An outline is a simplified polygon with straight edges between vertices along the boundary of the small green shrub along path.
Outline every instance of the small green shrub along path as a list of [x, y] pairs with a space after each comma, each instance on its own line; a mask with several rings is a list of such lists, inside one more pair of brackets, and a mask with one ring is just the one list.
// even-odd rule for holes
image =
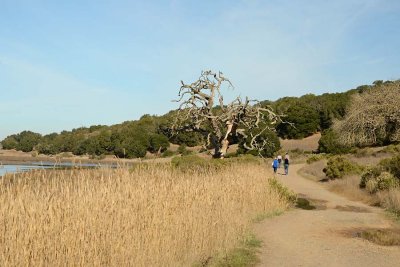
[[260, 250], [260, 262], [258, 266], [321, 266], [328, 267], [349, 266], [353, 267], [360, 266], [400, 266], [400, 244], [397, 239], [400, 239], [399, 225], [388, 218], [383, 209], [368, 206], [359, 202], [352, 201], [328, 191], [320, 184], [302, 177], [296, 173], [304, 164], [290, 165], [289, 176], [283, 175], [284, 169], [278, 169], [277, 179], [284, 185], [298, 194], [298, 202], [296, 207], [280, 216], [265, 220], [255, 225], [256, 237], [262, 240], [262, 246]]

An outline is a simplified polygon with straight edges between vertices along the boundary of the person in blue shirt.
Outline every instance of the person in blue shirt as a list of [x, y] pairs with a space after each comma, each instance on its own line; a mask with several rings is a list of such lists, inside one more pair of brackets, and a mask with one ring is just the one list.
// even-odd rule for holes
[[279, 166], [279, 162], [277, 158], [275, 157], [273, 161], [272, 165], [274, 172], [275, 175]]

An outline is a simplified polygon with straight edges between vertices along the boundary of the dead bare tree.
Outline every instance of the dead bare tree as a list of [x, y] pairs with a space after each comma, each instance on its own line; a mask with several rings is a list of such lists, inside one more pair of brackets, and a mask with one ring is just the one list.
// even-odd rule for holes
[[362, 146], [374, 145], [393, 142], [400, 142], [400, 81], [389, 82], [391, 81], [376, 85], [361, 94], [354, 95], [351, 104], [346, 113], [347, 114], [343, 120], [334, 122], [333, 128], [338, 134], [340, 142], [346, 145], [353, 146], [353, 145]]
[[238, 97], [227, 105], [224, 104], [224, 100], [221, 91], [221, 87], [225, 84], [233, 88], [233, 86], [229, 79], [224, 76], [222, 72], [216, 73], [209, 71], [202, 71], [198, 80], [190, 84], [185, 84], [182, 80], [179, 92], [179, 99], [174, 101], [181, 103], [180, 104], [172, 130], [173, 132], [186, 131], [194, 131], [202, 133], [205, 137], [205, 146], [209, 148], [210, 144], [214, 149], [214, 157], [224, 158], [229, 145], [238, 140], [248, 140], [243, 143], [245, 149], [250, 150], [255, 150], [261, 152], [271, 140], [258, 138], [266, 131], [274, 129], [273, 125], [281, 120], [281, 116], [276, 114], [270, 107], [262, 107], [256, 100], [242, 99]]

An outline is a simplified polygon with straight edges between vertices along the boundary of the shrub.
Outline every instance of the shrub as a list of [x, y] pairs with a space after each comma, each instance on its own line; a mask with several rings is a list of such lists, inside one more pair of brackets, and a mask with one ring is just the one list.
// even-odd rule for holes
[[321, 137], [319, 141], [319, 145], [318, 150], [322, 153], [342, 154], [346, 153], [350, 151], [350, 148], [340, 144], [338, 140], [338, 136], [333, 130], [329, 129], [324, 131], [323, 130]]
[[314, 162], [316, 162], [325, 158], [325, 155], [323, 154], [316, 154], [309, 156], [306, 161], [309, 165], [310, 164]]
[[366, 183], [366, 188], [369, 193], [375, 193], [379, 191], [387, 190], [391, 188], [395, 188], [399, 186], [399, 182], [398, 181], [391, 173], [387, 172], [382, 172], [379, 176], [373, 179], [369, 179]]
[[382, 171], [380, 167], [378, 166], [376, 167], [370, 167], [365, 171], [364, 172], [361, 177], [360, 184], [360, 188], [366, 188], [367, 182], [374, 179], [380, 175]]
[[366, 188], [370, 193], [374, 193], [378, 191], [386, 190], [392, 188], [400, 186], [400, 155], [391, 158], [382, 160], [376, 167], [370, 168], [365, 171], [362, 176], [360, 182], [360, 188]]
[[376, 192], [377, 185], [377, 181], [373, 179], [371, 179], [367, 181], [365, 185], [365, 189], [370, 193], [372, 193]]
[[162, 153], [162, 157], [170, 157], [176, 154], [174, 152], [170, 150], [167, 150]]
[[228, 159], [224, 160], [227, 162], [232, 163], [230, 164], [235, 164], [240, 162], [241, 163], [257, 163], [261, 164], [262, 163], [261, 159], [257, 156], [255, 156], [251, 154], [242, 154], [244, 155], [239, 155], [236, 157], [232, 157]]
[[196, 155], [186, 155], [188, 156], [174, 157], [171, 162], [171, 163], [173, 167], [181, 171], [186, 172], [197, 172], [201, 173], [213, 171], [217, 171], [221, 169], [228, 164], [228, 161], [221, 159], [213, 159], [211, 160], [202, 158]]
[[396, 178], [400, 179], [400, 154], [389, 159], [385, 159], [383, 160], [379, 163], [383, 168], [384, 170], [389, 172], [395, 176]]
[[187, 151], [187, 146], [184, 144], [183, 144], [178, 147], [177, 152], [183, 156], [186, 156], [191, 154], [192, 152], [188, 150]]
[[360, 173], [362, 169], [359, 165], [356, 164], [351, 162], [345, 158], [340, 156], [336, 156], [338, 157], [333, 157], [328, 160], [327, 165], [323, 170], [327, 177], [331, 179], [341, 178], [345, 175], [350, 174]]
[[387, 146], [381, 151], [385, 152], [390, 153], [399, 153], [400, 151], [400, 144], [396, 145], [392, 144]]

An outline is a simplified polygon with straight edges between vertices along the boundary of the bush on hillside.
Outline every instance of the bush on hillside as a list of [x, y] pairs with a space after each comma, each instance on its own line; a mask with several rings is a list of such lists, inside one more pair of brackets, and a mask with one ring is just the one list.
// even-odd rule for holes
[[319, 161], [325, 158], [325, 155], [323, 154], [314, 154], [310, 156], [309, 156], [306, 161], [308, 163], [306, 164], [311, 164], [311, 163]]
[[167, 149], [168, 150], [166, 150], [162, 153], [162, 157], [167, 158], [165, 157], [170, 157], [176, 154], [176, 153], [172, 151]]
[[342, 154], [348, 153], [350, 150], [350, 148], [339, 143], [338, 136], [332, 129], [328, 129], [328, 130], [323, 131], [320, 139], [318, 143], [319, 145], [318, 149], [321, 153]]
[[399, 186], [399, 182], [391, 173], [387, 172], [383, 171], [385, 172], [381, 172], [379, 176], [375, 177], [374, 179], [370, 179], [366, 182], [365, 186], [366, 190], [370, 193], [375, 193], [379, 191], [391, 189], [389, 188], [395, 188]]
[[196, 155], [186, 155], [188, 156], [174, 157], [171, 162], [171, 163], [173, 167], [181, 171], [186, 172], [198, 172], [203, 173], [217, 171], [224, 167], [228, 165], [228, 161], [221, 159], [205, 159], [200, 157]]
[[186, 156], [192, 154], [192, 152], [188, 150], [186, 145], [184, 144], [182, 144], [178, 147], [177, 152], [183, 156]]
[[339, 156], [337, 156], [329, 159], [327, 163], [327, 168], [326, 166], [323, 170], [326, 176], [331, 179], [342, 178], [346, 175], [350, 174], [354, 174], [361, 173], [362, 169], [362, 167], [356, 164], [351, 162], [347, 159], [343, 157]]
[[389, 159], [385, 159], [380, 162], [380, 164], [383, 168], [384, 170], [389, 172], [394, 175], [397, 179], [400, 179], [400, 154]]
[[364, 172], [361, 178], [360, 183], [360, 188], [366, 188], [370, 193], [374, 193], [381, 190], [386, 190], [390, 188], [397, 187], [400, 185], [400, 154], [391, 158], [382, 160], [377, 166], [369, 168]]

